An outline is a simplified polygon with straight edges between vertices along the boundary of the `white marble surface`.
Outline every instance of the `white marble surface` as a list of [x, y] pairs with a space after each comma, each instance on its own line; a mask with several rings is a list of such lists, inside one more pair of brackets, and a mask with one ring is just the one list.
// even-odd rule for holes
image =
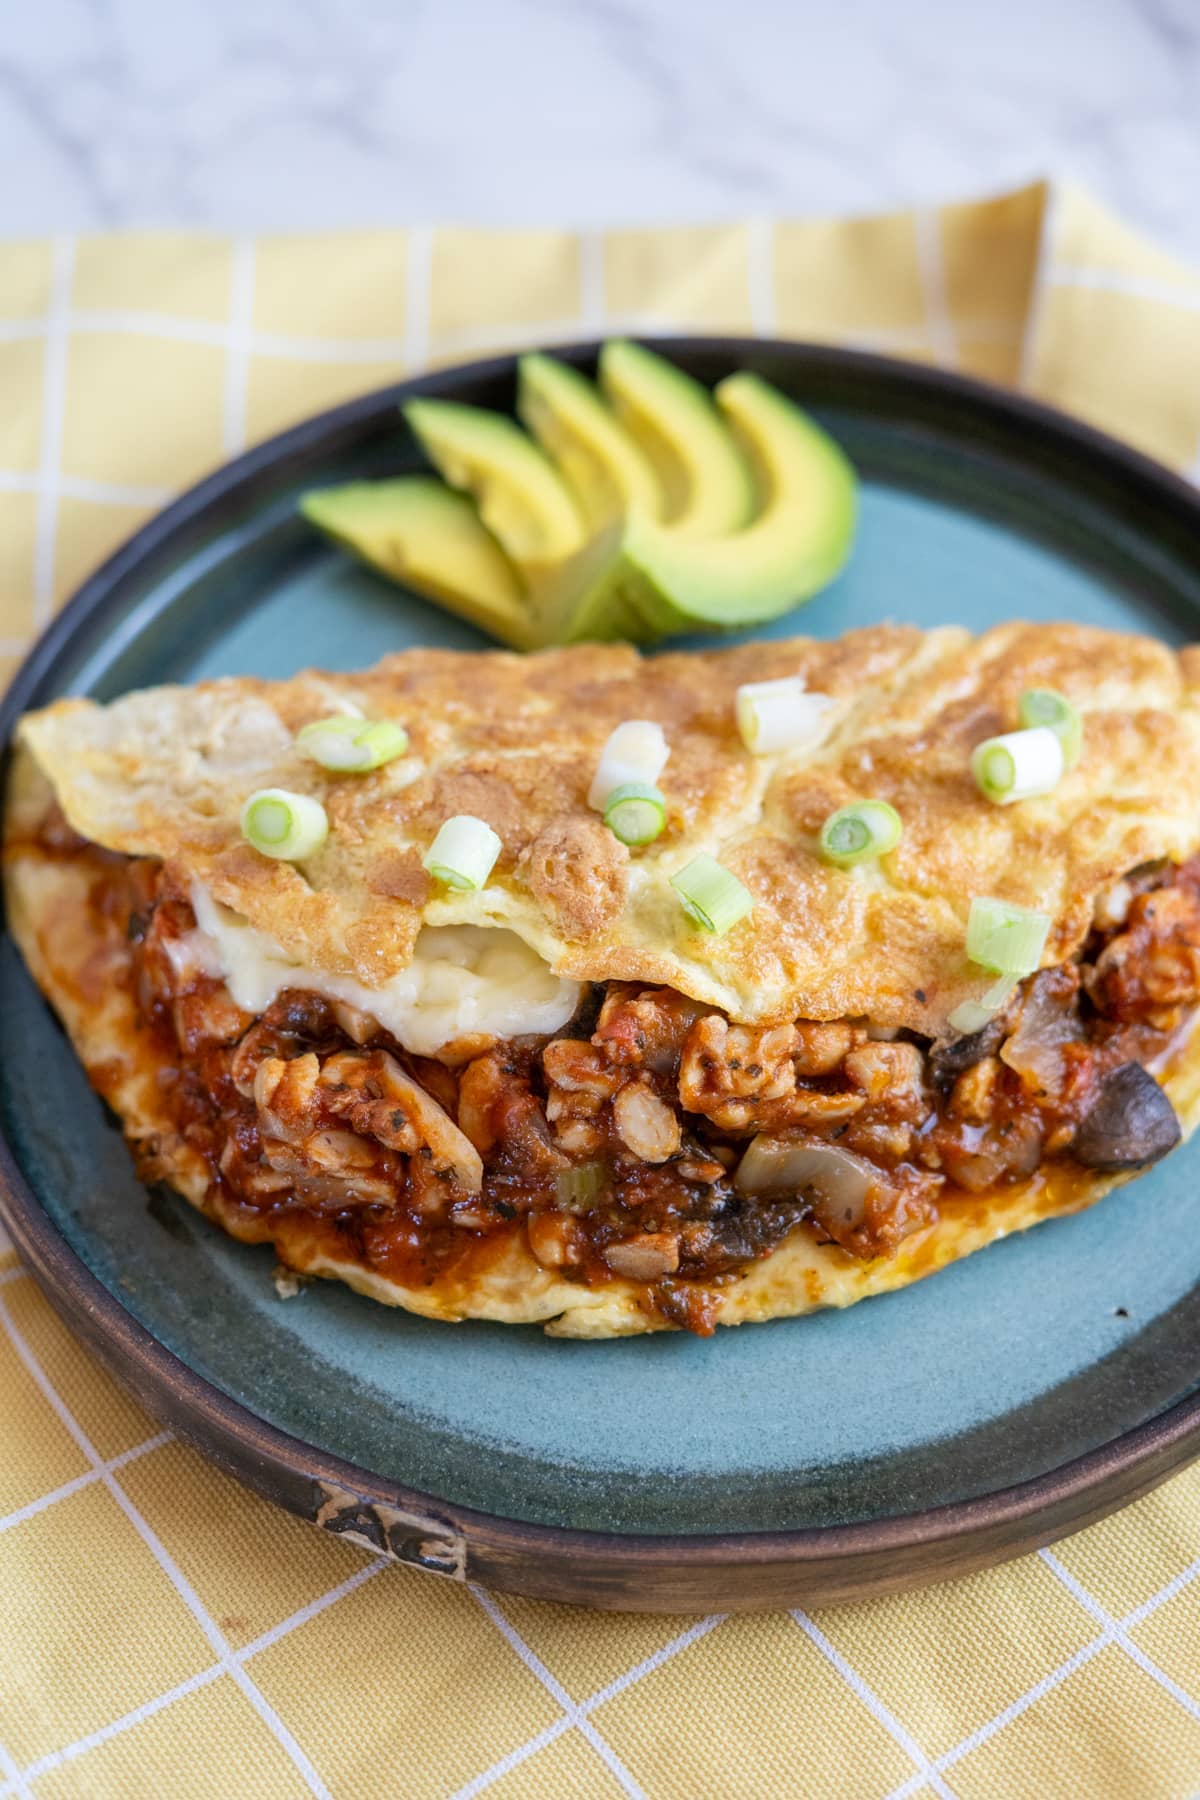
[[1200, 261], [1200, 0], [0, 0], [0, 233], [154, 224], [272, 227], [425, 221], [581, 223], [713, 218], [752, 211], [837, 212], [995, 190], [1047, 171], [1073, 176], [1162, 241]]

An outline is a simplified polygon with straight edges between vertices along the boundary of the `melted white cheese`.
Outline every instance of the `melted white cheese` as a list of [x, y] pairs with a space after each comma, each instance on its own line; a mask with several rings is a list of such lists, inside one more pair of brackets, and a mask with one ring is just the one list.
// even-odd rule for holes
[[477, 1034], [503, 1039], [526, 1033], [551, 1033], [563, 1027], [577, 1007], [581, 984], [555, 976], [541, 957], [516, 934], [505, 929], [473, 926], [423, 927], [410, 966], [379, 988], [370, 988], [352, 979], [296, 964], [272, 937], [254, 928], [238, 914], [217, 903], [202, 885], [194, 884], [192, 898], [201, 943], [193, 946], [214, 973], [219, 971], [235, 1003], [248, 1012], [262, 1013], [285, 987], [310, 989], [367, 1013], [414, 1055], [431, 1055], [460, 1037]]

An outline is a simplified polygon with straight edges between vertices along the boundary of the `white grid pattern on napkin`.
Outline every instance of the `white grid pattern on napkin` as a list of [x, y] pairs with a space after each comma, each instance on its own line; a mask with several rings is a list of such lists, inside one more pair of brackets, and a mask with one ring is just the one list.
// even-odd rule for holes
[[[98, 1730], [19, 1769], [0, 1743], [0, 1797], [25, 1795], [31, 1782], [227, 1673], [231, 1674], [276, 1736], [314, 1795], [328, 1792], [303, 1747], [258, 1691], [249, 1668], [254, 1657], [388, 1567], [386, 1559], [374, 1558], [349, 1577], [239, 1650], [230, 1649], [201, 1601], [116, 1479], [121, 1468], [169, 1440], [170, 1433], [160, 1433], [107, 1462], [99, 1456], [14, 1324], [0, 1288], [0, 1325], [51, 1407], [90, 1463], [89, 1472], [0, 1519], [0, 1532], [13, 1528], [89, 1482], [101, 1481], [142, 1536], [217, 1653], [213, 1664]], [[1199, 1706], [1128, 1637], [1130, 1632], [1200, 1575], [1200, 1557], [1127, 1615], [1114, 1619], [1050, 1552], [1040, 1553], [1047, 1566], [1100, 1627], [1095, 1636], [998, 1713], [939, 1756], [931, 1759], [806, 1613], [796, 1610], [790, 1616], [915, 1766], [912, 1774], [886, 1800], [909, 1800], [926, 1784], [943, 1800], [956, 1800], [947, 1771], [1109, 1645], [1115, 1645], [1194, 1718], [1200, 1718]], [[490, 1594], [472, 1584], [470, 1590], [484, 1614], [540, 1682], [561, 1712], [555, 1720], [458, 1789], [453, 1800], [470, 1800], [570, 1729], [577, 1727], [631, 1798], [643, 1791], [592, 1721], [593, 1712], [721, 1624], [724, 1614], [701, 1619], [660, 1649], [582, 1701], [576, 1703], [516, 1629]], [[17, 1269], [5, 1272], [9, 1279], [23, 1277]]]

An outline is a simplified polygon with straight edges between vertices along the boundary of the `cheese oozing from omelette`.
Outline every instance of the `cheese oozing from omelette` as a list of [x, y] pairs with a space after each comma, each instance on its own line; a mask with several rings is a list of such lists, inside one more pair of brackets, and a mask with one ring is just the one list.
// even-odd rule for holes
[[311, 989], [369, 1015], [412, 1054], [432, 1056], [456, 1039], [476, 1035], [505, 1039], [525, 1034], [550, 1034], [562, 1028], [576, 1010], [582, 984], [554, 975], [537, 952], [510, 930], [469, 925], [422, 928], [409, 966], [374, 989], [347, 977], [298, 965], [274, 939], [214, 900], [202, 883], [192, 884], [192, 902], [198, 926], [188, 947], [192, 962], [208, 974], [223, 978], [236, 1005], [248, 1012], [261, 1015], [285, 988]]

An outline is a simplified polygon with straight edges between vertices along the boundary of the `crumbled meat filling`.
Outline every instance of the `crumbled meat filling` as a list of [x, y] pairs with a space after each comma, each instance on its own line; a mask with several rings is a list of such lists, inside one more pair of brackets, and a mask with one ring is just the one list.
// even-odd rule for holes
[[[862, 1258], [888, 1255], [955, 1199], [1026, 1178], [1053, 1157], [1069, 1161], [1081, 1123], [1129, 1083], [1111, 1083], [1115, 1069], [1160, 1058], [1200, 997], [1200, 859], [1115, 888], [1079, 963], [1026, 980], [1001, 1020], [974, 1039], [936, 1045], [907, 1036], [873, 1039], [863, 1021], [744, 1026], [671, 990], [617, 982], [595, 991], [561, 1036], [498, 1043], [458, 1068], [410, 1055], [368, 1018], [301, 989], [283, 993], [259, 1019], [241, 1012], [195, 951], [192, 909], [157, 864], [104, 857], [93, 903], [126, 924], [139, 1017], [154, 1034], [179, 1136], [200, 1149], [231, 1200], [268, 1218], [301, 1211], [335, 1226], [351, 1253], [407, 1285], [435, 1282], [481, 1247], [522, 1233], [538, 1263], [567, 1279], [593, 1283], [620, 1275], [649, 1285], [650, 1303], [675, 1324], [711, 1331], [714, 1292], [799, 1227]], [[833, 1172], [792, 1192], [737, 1176], [749, 1144], [757, 1140], [757, 1166], [786, 1169], [790, 1151], [819, 1151], [796, 1166]]]

